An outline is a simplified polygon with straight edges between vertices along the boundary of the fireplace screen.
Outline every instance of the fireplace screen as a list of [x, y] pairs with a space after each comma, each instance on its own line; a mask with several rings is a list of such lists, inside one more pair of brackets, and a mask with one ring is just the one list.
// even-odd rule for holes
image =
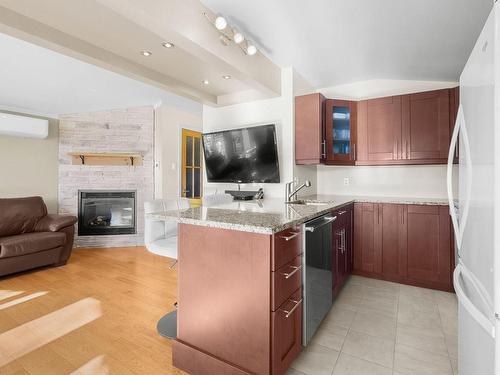
[[78, 236], [95, 235], [103, 235], [132, 234], [136, 233], [136, 213], [135, 191], [79, 191], [79, 198], [78, 229]]

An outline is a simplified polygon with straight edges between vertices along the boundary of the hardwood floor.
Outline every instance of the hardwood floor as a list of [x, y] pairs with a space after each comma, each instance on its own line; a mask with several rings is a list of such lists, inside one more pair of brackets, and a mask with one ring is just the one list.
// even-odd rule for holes
[[52, 375], [63, 374], [125, 374], [184, 374], [171, 365], [171, 341], [159, 336], [156, 330], [156, 323], [165, 313], [173, 309], [173, 304], [176, 300], [177, 272], [168, 268], [171, 260], [150, 253], [141, 247], [107, 249], [78, 249], [74, 251], [69, 263], [65, 267], [43, 269], [0, 279], [0, 374], [48, 374]]

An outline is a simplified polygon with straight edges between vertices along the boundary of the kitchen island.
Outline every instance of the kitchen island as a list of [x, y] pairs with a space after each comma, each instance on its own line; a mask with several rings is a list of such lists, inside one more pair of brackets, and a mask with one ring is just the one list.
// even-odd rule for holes
[[236, 202], [214, 207], [203, 207], [156, 213], [148, 216], [161, 220], [173, 220], [179, 222], [178, 305], [177, 338], [173, 343], [173, 365], [191, 374], [283, 374], [302, 349], [302, 309], [303, 305], [302, 274], [303, 242], [305, 235], [302, 224], [322, 215], [339, 210], [356, 202], [368, 202], [399, 204], [446, 205], [444, 200], [335, 196], [311, 196], [302, 204], [285, 204], [279, 200], [267, 199], [262, 201]]

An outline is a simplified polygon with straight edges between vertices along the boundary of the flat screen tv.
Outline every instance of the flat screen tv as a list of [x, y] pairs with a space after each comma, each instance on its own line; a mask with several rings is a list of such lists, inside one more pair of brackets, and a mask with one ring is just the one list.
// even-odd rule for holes
[[231, 183], [279, 183], [280, 179], [275, 124], [259, 126], [209, 133], [203, 134], [203, 145], [207, 177], [208, 182]]

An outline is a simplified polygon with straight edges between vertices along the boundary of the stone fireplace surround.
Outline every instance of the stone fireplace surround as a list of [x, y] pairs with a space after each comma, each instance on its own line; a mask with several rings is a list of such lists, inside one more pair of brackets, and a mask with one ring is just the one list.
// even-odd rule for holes
[[[75, 247], [102, 247], [138, 246], [143, 245], [144, 221], [144, 202], [153, 199], [154, 193], [153, 160], [154, 118], [154, 107], [139, 107], [124, 109], [94, 112], [90, 113], [65, 115], [60, 117], [59, 140], [59, 213], [64, 214], [78, 215], [78, 190], [136, 190], [136, 234], [105, 235], [91, 236], [75, 236]], [[106, 166], [72, 165], [69, 152], [86, 152], [122, 153], [135, 152], [143, 154], [143, 163], [139, 166]]]

